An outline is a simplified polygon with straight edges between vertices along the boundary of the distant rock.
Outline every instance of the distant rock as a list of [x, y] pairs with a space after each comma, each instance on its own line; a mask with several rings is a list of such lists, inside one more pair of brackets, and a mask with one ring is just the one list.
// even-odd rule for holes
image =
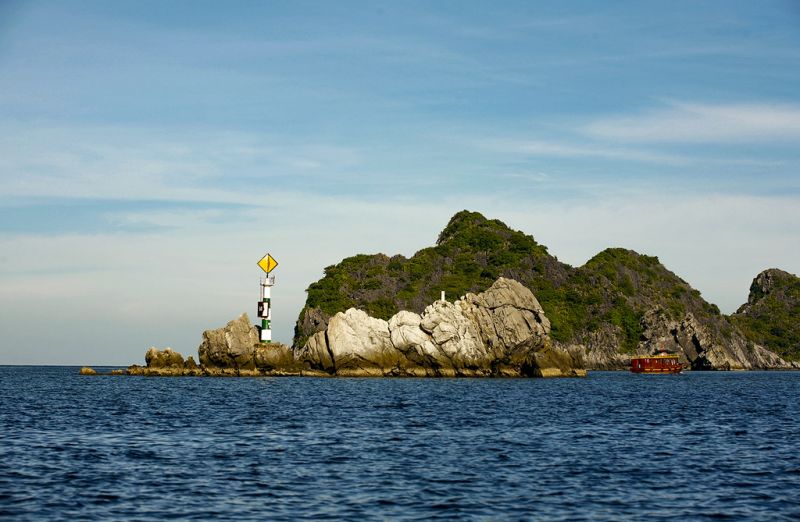
[[80, 369], [79, 374], [82, 375], [97, 375], [97, 373], [93, 368], [84, 366]]
[[689, 312], [680, 320], [671, 320], [663, 309], [654, 309], [647, 313], [643, 319], [643, 339], [637, 351], [638, 354], [652, 354], [661, 349], [678, 354], [683, 363], [695, 370], [713, 370], [792, 369], [793, 365], [772, 352], [747, 340], [738, 332], [728, 332], [723, 343], [720, 335], [707, 325], [700, 322]]
[[[629, 368], [631, 356], [651, 355], [661, 351], [677, 354], [681, 363], [692, 370], [747, 370], [770, 369], [795, 369], [797, 365], [758, 345], [747, 339], [737, 331], [733, 330], [721, 319], [718, 324], [698, 321], [690, 312], [680, 319], [672, 319], [666, 310], [658, 307], [646, 312], [641, 321], [641, 339], [635, 351], [628, 353], [621, 353], [614, 349], [601, 349], [587, 350], [582, 346], [588, 366], [599, 369], [614, 370]], [[595, 333], [600, 338], [595, 341], [599, 347], [608, 346], [609, 342], [601, 337], [604, 333], [605, 329]]]
[[170, 368], [168, 367], [180, 368], [184, 368], [184, 360], [181, 354], [173, 351], [170, 347], [160, 350], [155, 347], [150, 347], [146, 353], [145, 356], [146, 365], [151, 368]]
[[747, 339], [770, 350], [800, 366], [800, 278], [785, 271], [773, 268], [764, 271], [757, 275], [751, 284], [747, 302], [740, 307], [731, 317], [731, 321], [738, 326]]

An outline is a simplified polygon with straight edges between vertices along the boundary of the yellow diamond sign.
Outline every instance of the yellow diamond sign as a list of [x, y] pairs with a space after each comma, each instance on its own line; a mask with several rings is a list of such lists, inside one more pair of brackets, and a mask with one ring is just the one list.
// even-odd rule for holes
[[278, 266], [278, 262], [268, 253], [257, 263], [262, 270], [268, 274]]

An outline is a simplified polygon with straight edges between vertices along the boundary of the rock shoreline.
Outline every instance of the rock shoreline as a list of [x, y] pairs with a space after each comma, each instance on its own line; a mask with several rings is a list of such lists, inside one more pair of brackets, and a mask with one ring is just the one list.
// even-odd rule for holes
[[[652, 354], [662, 350], [677, 354], [686, 370], [798, 370], [800, 364], [786, 361], [776, 354], [737, 335], [732, 335], [725, 344], [714, 329], [700, 322], [689, 312], [678, 321], [656, 306], [641, 319], [642, 335], [634, 353], [621, 353], [612, 341], [619, 337], [610, 324], [593, 332], [585, 345], [561, 345], [550, 338], [551, 325], [540, 304], [531, 291], [516, 280], [500, 277], [486, 292], [466, 295], [454, 302], [439, 300], [427, 306], [421, 315], [404, 310], [385, 320], [369, 316], [366, 312], [353, 308], [336, 314], [319, 325], [321, 329], [308, 338], [302, 346], [291, 347], [280, 343], [260, 343], [257, 329], [245, 313], [222, 328], [203, 331], [197, 362], [192, 356], [186, 358], [169, 348], [160, 350], [152, 346], [145, 355], [145, 366], [134, 365], [111, 373], [148, 376], [198, 376], [435, 377], [583, 377], [588, 370], [628, 370], [631, 357]], [[92, 369], [84, 368], [80, 373], [90, 375]]]
[[388, 377], [581, 377], [586, 374], [580, 349], [557, 347], [550, 339], [550, 323], [532, 292], [515, 280], [500, 278], [489, 289], [479, 294], [469, 294], [452, 303], [442, 300], [432, 303], [421, 315], [405, 311], [400, 312], [387, 321], [369, 316], [365, 311], [351, 309], [333, 316], [324, 329], [313, 336], [301, 347], [290, 347], [280, 343], [260, 343], [257, 329], [245, 314], [219, 329], [205, 331], [198, 351], [199, 365], [191, 356], [187, 358], [169, 348], [164, 349], [150, 348], [145, 355], [146, 366], [133, 365], [124, 370], [127, 375], [160, 376], [301, 376]]

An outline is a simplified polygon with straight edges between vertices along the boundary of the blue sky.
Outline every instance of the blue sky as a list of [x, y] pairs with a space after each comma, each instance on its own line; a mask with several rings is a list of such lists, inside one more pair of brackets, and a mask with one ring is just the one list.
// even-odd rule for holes
[[800, 4], [794, 2], [373, 2], [0, 2], [0, 313], [0, 363], [126, 364], [140, 361], [149, 345], [170, 346], [186, 354], [195, 353], [202, 331], [256, 308], [259, 270], [254, 263], [268, 250], [278, 259], [275, 337], [288, 342], [308, 284], [321, 276], [322, 268], [354, 253], [411, 254], [432, 243], [451, 215], [464, 207], [482, 212], [533, 235], [562, 260], [578, 266], [604, 247], [623, 246], [656, 256], [728, 313], [745, 300], [751, 278], [772, 265], [800, 273]]

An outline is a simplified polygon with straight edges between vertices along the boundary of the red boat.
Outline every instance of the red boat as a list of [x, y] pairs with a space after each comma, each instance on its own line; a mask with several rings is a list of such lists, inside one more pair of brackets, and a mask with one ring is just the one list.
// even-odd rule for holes
[[678, 360], [678, 355], [670, 354], [660, 354], [656, 355], [633, 357], [631, 360], [631, 371], [634, 373], [679, 373], [684, 369]]

